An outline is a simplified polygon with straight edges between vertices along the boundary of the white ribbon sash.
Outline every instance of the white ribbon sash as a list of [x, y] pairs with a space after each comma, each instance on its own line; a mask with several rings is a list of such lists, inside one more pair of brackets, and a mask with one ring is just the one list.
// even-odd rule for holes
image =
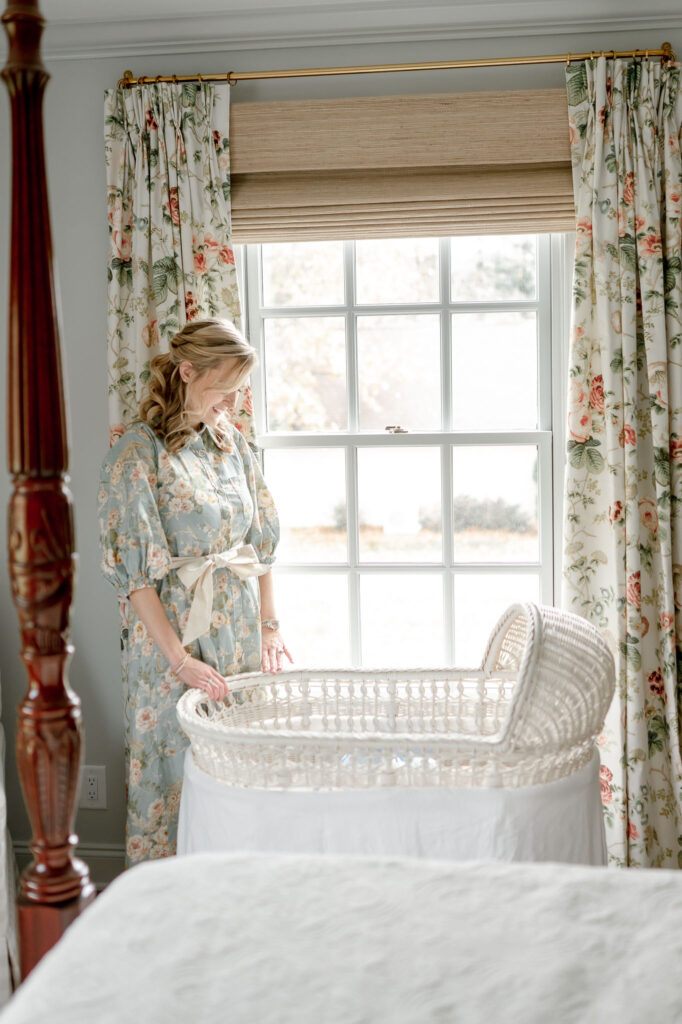
[[227, 568], [241, 579], [263, 575], [272, 569], [270, 565], [261, 563], [254, 548], [250, 543], [223, 552], [204, 556], [175, 557], [171, 559], [171, 567], [177, 570], [178, 577], [188, 591], [195, 590], [182, 640], [184, 647], [208, 631], [210, 627], [213, 604], [213, 571], [218, 568]]

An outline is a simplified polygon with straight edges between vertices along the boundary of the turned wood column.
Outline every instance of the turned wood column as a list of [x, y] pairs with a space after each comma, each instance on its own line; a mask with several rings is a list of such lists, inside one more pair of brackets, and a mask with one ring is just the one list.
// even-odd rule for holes
[[39, 55], [43, 23], [36, 0], [9, 0], [2, 19], [9, 42], [8, 62], [1, 73], [9, 90], [12, 122], [12, 200], [8, 340], [8, 465], [14, 481], [9, 510], [9, 564], [12, 595], [19, 616], [22, 658], [28, 674], [28, 690], [19, 707], [16, 750], [19, 773], [31, 825], [33, 862], [22, 873], [18, 906], [22, 976], [26, 975], [95, 893], [85, 864], [73, 857], [75, 804], [82, 743], [80, 701], [69, 685], [67, 671], [73, 650], [69, 630], [75, 563], [72, 502], [68, 486], [68, 446], [61, 353], [43, 147], [42, 100], [48, 77]]

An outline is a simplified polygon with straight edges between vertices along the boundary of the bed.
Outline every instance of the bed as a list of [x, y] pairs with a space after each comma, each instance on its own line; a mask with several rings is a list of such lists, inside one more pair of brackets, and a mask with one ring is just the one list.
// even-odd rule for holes
[[676, 872], [614, 872], [591, 867], [481, 863], [457, 864], [411, 860], [225, 855], [198, 855], [136, 867], [113, 883], [27, 979], [2, 1017], [2, 1024], [114, 1024], [135, 1020], [156, 1024], [194, 1020], [238, 1024], [419, 1024], [442, 1021], [451, 1024], [624, 1024], [645, 1020], [670, 1022], [682, 1020], [682, 989], [676, 981], [682, 956], [682, 885]]
[[79, 700], [68, 685], [69, 628], [74, 552], [71, 505], [67, 487], [68, 453], [40, 113], [45, 74], [40, 62], [40, 20], [36, 0], [10, 1], [3, 19], [11, 44], [4, 76], [10, 88], [13, 128], [13, 208], [9, 348], [9, 461], [15, 484], [11, 502], [10, 577], [21, 628], [21, 648], [30, 683], [19, 712], [17, 757], [33, 831], [33, 861], [22, 875], [18, 906], [23, 983], [2, 1015], [3, 1024], [88, 1024], [140, 1020], [148, 1024], [172, 1021], [298, 1022], [507, 1021], [530, 1023], [682, 1020], [682, 989], [675, 983], [682, 954], [682, 878], [671, 872], [613, 872], [591, 867], [421, 861], [378, 858], [200, 854], [136, 867], [116, 880], [96, 901], [86, 865], [74, 856], [73, 822], [81, 744]]

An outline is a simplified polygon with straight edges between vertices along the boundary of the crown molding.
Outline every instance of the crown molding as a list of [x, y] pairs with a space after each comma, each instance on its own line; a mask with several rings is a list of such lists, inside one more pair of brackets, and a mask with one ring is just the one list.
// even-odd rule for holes
[[642, 45], [658, 46], [673, 30], [682, 28], [682, 4], [669, 0], [644, 13], [638, 0], [621, 0], [617, 17], [606, 0], [575, 0], [568, 15], [565, 3], [554, 0], [501, 0], [454, 3], [450, 0], [434, 0], [419, 8], [412, 0], [369, 0], [349, 3], [342, 0], [285, 7], [274, 0], [255, 0], [248, 6], [220, 12], [171, 13], [173, 0], [165, 0], [167, 14], [127, 16], [122, 3], [116, 17], [67, 19], [51, 15], [49, 2], [45, 4], [47, 19], [43, 53], [49, 61], [112, 57], [121, 57], [130, 62], [135, 56], [312, 47], [341, 45], [422, 42], [447, 42], [586, 34], [635, 32], [642, 33]]

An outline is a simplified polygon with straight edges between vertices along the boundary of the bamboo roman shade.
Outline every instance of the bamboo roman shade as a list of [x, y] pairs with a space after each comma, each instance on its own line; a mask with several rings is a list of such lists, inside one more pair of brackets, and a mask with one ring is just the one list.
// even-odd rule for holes
[[232, 211], [235, 243], [294, 240], [563, 231], [575, 230], [575, 219], [565, 90], [449, 94], [236, 104], [231, 105]]

